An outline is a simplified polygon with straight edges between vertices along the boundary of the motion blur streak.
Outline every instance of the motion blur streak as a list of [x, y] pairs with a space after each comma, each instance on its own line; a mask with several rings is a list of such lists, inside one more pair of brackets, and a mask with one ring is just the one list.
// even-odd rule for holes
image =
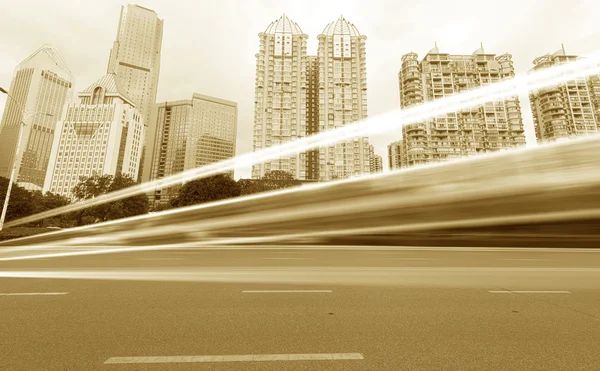
[[[21, 251], [26, 252], [32, 249], [36, 249], [38, 253], [31, 255], [19, 255], [0, 258], [0, 261], [9, 261], [89, 255], [143, 251], [194, 248], [202, 246], [215, 246], [224, 245], [229, 246], [237, 244], [241, 245], [274, 242], [284, 242], [318, 237], [322, 238], [368, 234], [381, 234], [395, 232], [410, 232], [467, 227], [508, 225], [522, 222], [533, 223], [540, 223], [556, 221], [565, 221], [596, 218], [600, 219], [600, 209], [591, 210], [587, 209], [582, 211], [531, 214], [527, 215], [512, 215], [504, 217], [467, 219], [433, 223], [416, 223], [404, 225], [381, 227], [346, 229], [290, 234], [271, 235], [262, 237], [230, 238], [223, 238], [205, 241], [175, 244], [139, 246], [115, 246], [107, 247], [95, 245], [80, 247], [82, 250], [62, 252], [45, 252], [54, 249], [60, 250], [73, 249], [68, 247], [52, 245], [51, 246], [41, 245], [28, 246], [21, 248], [0, 251], [4, 255]], [[98, 238], [89, 240], [98, 243], [106, 243], [106, 239]], [[144, 230], [138, 233], [144, 235], [149, 232]]]
[[[531, 275], [551, 275], [555, 280], [552, 284], [554, 288], [562, 288], [581, 283], [585, 286], [589, 286], [600, 277], [600, 268], [594, 267], [583, 268], [561, 267], [383, 267], [379, 266], [367, 267], [312, 267], [281, 267], [277, 268], [267, 267], [246, 268], [240, 267], [220, 267], [216, 268], [200, 267], [193, 268], [117, 269], [106, 270], [14, 271], [0, 271], [0, 278], [31, 278], [150, 281], [173, 282], [252, 283], [320, 284], [386, 285], [390, 284], [406, 286], [417, 285], [452, 286], [455, 280], [460, 280], [465, 287], [489, 289], [506, 283], [505, 275], [509, 274], [514, 281], [518, 282], [521, 277], [531, 277]], [[537, 289], [543, 289], [544, 285], [537, 283]], [[527, 287], [525, 283], [518, 286]]]
[[418, 122], [452, 111], [458, 111], [480, 105], [487, 102], [503, 99], [533, 90], [557, 85], [567, 80], [573, 80], [600, 73], [600, 53], [595, 53], [574, 62], [546, 69], [462, 93], [403, 110], [398, 110], [337, 129], [325, 132], [281, 145], [238, 156], [234, 158], [153, 181], [63, 207], [48, 211], [7, 223], [7, 228], [75, 211], [125, 198], [197, 179], [232, 170], [236, 167], [246, 167], [264, 161], [326, 145], [347, 139], [397, 130], [406, 124]]
[[123, 246], [164, 246], [174, 243], [190, 243], [199, 245], [271, 242], [283, 239], [327, 238], [337, 235], [379, 235], [407, 232], [506, 226], [559, 223], [567, 223], [561, 231], [565, 236], [574, 230], [595, 238], [595, 228], [582, 229], [586, 224], [593, 225], [600, 217], [600, 164], [596, 156], [600, 148], [600, 135], [581, 139], [487, 156], [480, 156], [436, 166], [427, 166], [339, 183], [334, 187], [309, 187], [226, 203], [222, 202], [188, 208], [169, 213], [127, 219], [113, 224], [100, 224], [84, 230], [66, 230], [61, 233], [34, 236], [16, 241], [6, 241], [0, 245], [16, 247], [4, 250], [3, 257], [39, 256], [45, 247], [63, 246], [65, 251], [83, 246], [92, 251], [99, 245], [117, 248]]

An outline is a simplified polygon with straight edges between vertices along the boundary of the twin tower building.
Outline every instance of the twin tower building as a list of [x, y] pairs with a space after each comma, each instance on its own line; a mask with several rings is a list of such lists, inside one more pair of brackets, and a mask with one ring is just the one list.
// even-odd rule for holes
[[[318, 49], [316, 57], [307, 55], [307, 36], [296, 23], [283, 15], [259, 34], [260, 48], [256, 58], [254, 129], [254, 151], [294, 140], [323, 131], [339, 128], [349, 123], [367, 118], [367, 81], [365, 36], [360, 34], [357, 28], [342, 17], [326, 26], [318, 38]], [[269, 171], [280, 170], [288, 172], [300, 180], [325, 180], [370, 174], [370, 151], [368, 139], [360, 137], [307, 151], [252, 166], [252, 178], [259, 178]]]

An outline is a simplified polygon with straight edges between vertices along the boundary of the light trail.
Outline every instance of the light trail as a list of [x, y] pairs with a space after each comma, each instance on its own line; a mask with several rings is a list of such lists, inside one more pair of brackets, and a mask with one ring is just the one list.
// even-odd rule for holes
[[[90, 250], [78, 251], [37, 253], [30, 255], [15, 256], [0, 258], [0, 261], [14, 261], [46, 258], [69, 257], [115, 253], [192, 248], [202, 246], [220, 245], [251, 244], [275, 242], [283, 242], [306, 238], [323, 238], [370, 234], [420, 232], [431, 230], [448, 229], [471, 227], [499, 226], [522, 223], [545, 223], [559, 220], [564, 221], [573, 221], [591, 218], [600, 218], [600, 209], [584, 209], [584, 210], [536, 213], [516, 216], [511, 215], [507, 216], [454, 220], [439, 222], [430, 222], [378, 227], [356, 228], [274, 235], [255, 237], [226, 237], [205, 241], [149, 246], [114, 246], [110, 247], [98, 246], [88, 246]], [[53, 249], [58, 246], [43, 246], [38, 246], [38, 250]]]
[[400, 129], [403, 125], [420, 122], [446, 113], [471, 108], [491, 101], [504, 100], [530, 91], [558, 85], [566, 81], [575, 80], [600, 73], [600, 53], [594, 53], [586, 57], [574, 62], [538, 71], [511, 79], [437, 100], [403, 110], [397, 110], [359, 122], [273, 147], [238, 156], [234, 158], [135, 186], [87, 200], [6, 223], [7, 228], [71, 212], [172, 186], [232, 170], [237, 167], [247, 166], [299, 152], [353, 138], [375, 134], [380, 134]]

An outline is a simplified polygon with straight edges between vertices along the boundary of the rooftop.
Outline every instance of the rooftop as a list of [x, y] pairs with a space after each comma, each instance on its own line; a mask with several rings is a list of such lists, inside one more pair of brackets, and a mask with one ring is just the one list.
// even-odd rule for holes
[[299, 35], [304, 34], [298, 24], [292, 21], [284, 14], [279, 18], [279, 19], [273, 22], [269, 25], [265, 31], [265, 33], [269, 34], [282, 33], [290, 33], [295, 35]]
[[341, 15], [336, 21], [329, 24], [325, 28], [322, 33], [322, 34], [330, 36], [335, 35], [343, 35], [358, 36], [362, 36], [358, 30], [355, 25], [349, 22]]

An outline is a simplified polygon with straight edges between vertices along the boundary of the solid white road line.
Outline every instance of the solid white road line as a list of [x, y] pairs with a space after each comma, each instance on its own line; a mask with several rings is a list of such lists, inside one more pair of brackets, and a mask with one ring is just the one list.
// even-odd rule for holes
[[161, 261], [178, 260], [184, 260], [184, 258], [180, 258], [170, 257], [158, 258], [158, 257], [156, 258], [138, 258], [135, 260], [152, 261]]
[[241, 292], [244, 293], [332, 293], [332, 290], [245, 290]]
[[272, 257], [270, 258], [264, 258], [262, 259], [269, 260], [306, 260], [310, 258], [294, 257]]
[[397, 257], [391, 256], [387, 258], [395, 259], [411, 261], [431, 261], [438, 260], [440, 259], [426, 258], [415, 258], [401, 257]]
[[67, 292], [32, 292], [28, 293], [0, 293], [0, 296], [48, 296], [61, 295], [65, 295], [69, 293]]
[[569, 291], [557, 291], [559, 290], [551, 291], [552, 290], [544, 291], [528, 291], [518, 290], [512, 291], [502, 290], [498, 290], [496, 291], [488, 291], [489, 293], [498, 294], [511, 294], [515, 293], [518, 294], [571, 294], [571, 292]]
[[130, 364], [153, 363], [197, 363], [220, 362], [246, 362], [269, 361], [321, 361], [326, 360], [330, 361], [341, 360], [360, 360], [364, 359], [362, 353], [317, 353], [315, 354], [276, 354], [254, 355], [219, 355], [197, 356], [170, 356], [148, 357], [112, 357], [103, 363], [108, 364]]

